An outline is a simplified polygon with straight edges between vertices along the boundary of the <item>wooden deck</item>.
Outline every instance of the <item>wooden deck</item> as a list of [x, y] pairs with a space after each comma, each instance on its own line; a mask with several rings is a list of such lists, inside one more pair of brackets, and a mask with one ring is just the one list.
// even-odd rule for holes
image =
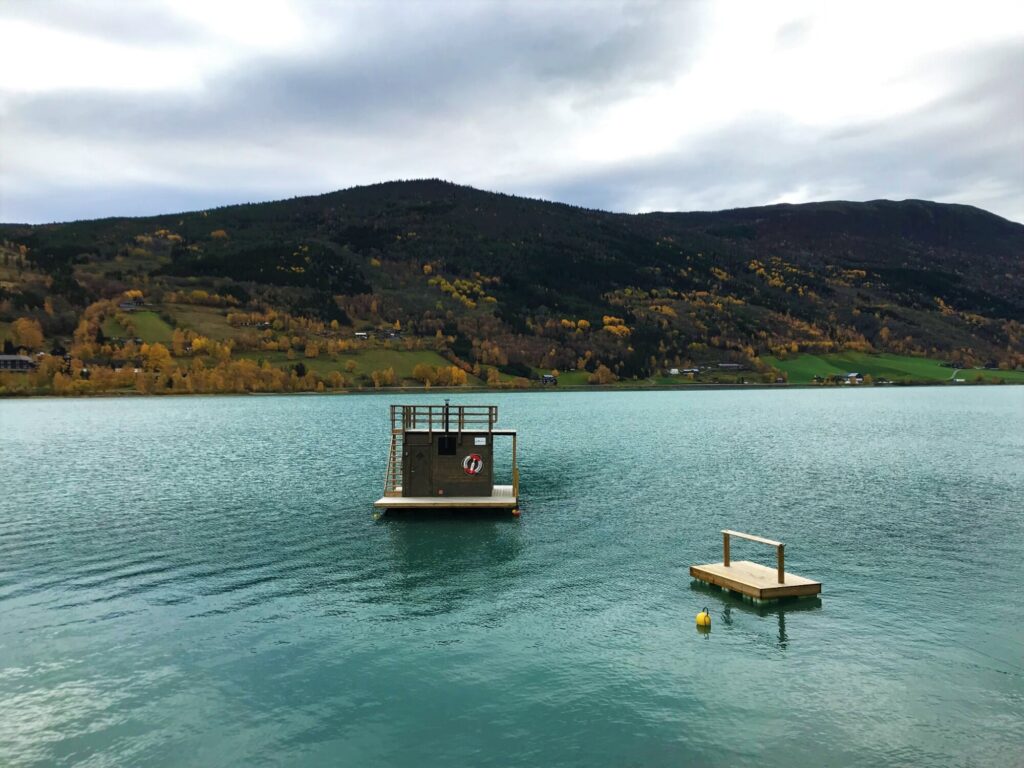
[[[511, 485], [494, 485], [492, 496], [448, 496], [426, 497], [406, 497], [399, 495], [386, 495], [374, 502], [374, 507], [388, 509], [513, 509], [519, 505]], [[397, 490], [401, 492], [400, 485]]]
[[761, 600], [816, 595], [821, 592], [821, 583], [790, 573], [784, 573], [784, 583], [779, 583], [777, 576], [777, 569], [749, 561], [734, 561], [728, 566], [718, 563], [690, 566], [689, 571], [691, 576], [701, 581], [749, 596]]
[[[723, 562], [690, 566], [689, 571], [692, 578], [760, 600], [818, 595], [821, 591], [821, 583], [784, 571], [785, 555], [785, 545], [781, 542], [728, 529], [723, 531]], [[749, 561], [730, 561], [730, 544], [731, 536], [771, 546], [776, 549], [777, 566], [773, 568]]]

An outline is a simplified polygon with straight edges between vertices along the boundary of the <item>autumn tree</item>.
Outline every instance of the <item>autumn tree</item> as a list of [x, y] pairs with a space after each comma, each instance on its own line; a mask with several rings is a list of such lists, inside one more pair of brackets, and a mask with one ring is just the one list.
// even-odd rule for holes
[[184, 354], [186, 339], [185, 333], [182, 330], [175, 328], [172, 334], [172, 344], [173, 354], [176, 356], [181, 356]]
[[437, 382], [438, 374], [437, 369], [433, 366], [421, 363], [416, 365], [413, 369], [412, 374], [413, 378], [421, 382], [426, 386], [430, 386]]
[[151, 345], [143, 344], [140, 351], [145, 360], [145, 369], [152, 371], [158, 371], [163, 370], [171, 366], [172, 360], [170, 352], [163, 344], [158, 342]]
[[599, 364], [595, 371], [588, 378], [588, 384], [606, 385], [615, 382], [618, 378], [605, 364]]
[[371, 379], [375, 388], [380, 388], [384, 386], [393, 386], [395, 383], [395, 374], [393, 366], [382, 370], [375, 370], [371, 372]]
[[458, 366], [443, 366], [435, 369], [435, 382], [442, 386], [463, 386], [467, 381], [467, 373]]
[[40, 323], [34, 319], [24, 317], [20, 317], [14, 321], [11, 327], [13, 335], [13, 340], [16, 347], [32, 350], [42, 347], [44, 341], [44, 337]]

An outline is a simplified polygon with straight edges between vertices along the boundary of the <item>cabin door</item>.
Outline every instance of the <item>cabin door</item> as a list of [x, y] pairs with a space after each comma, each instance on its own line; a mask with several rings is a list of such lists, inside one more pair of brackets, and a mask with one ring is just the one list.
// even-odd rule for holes
[[408, 435], [403, 453], [403, 464], [406, 469], [403, 485], [403, 496], [410, 497], [428, 497], [433, 495], [431, 485], [431, 473], [432, 455], [429, 437], [417, 435]]

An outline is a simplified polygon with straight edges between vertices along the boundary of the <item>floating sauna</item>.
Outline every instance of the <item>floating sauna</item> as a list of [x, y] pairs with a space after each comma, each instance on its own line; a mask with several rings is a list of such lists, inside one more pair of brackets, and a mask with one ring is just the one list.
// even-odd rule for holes
[[[517, 435], [515, 430], [497, 428], [498, 411], [496, 406], [450, 405], [446, 400], [444, 405], [394, 405], [390, 407], [391, 439], [383, 496], [373, 503], [375, 507], [385, 509], [474, 509], [517, 510], [519, 476], [517, 464]], [[494, 485], [494, 442], [496, 438], [512, 438], [511, 485]]]
[[[781, 542], [732, 530], [723, 530], [723, 562], [690, 566], [690, 575], [695, 579], [760, 600], [767, 600], [791, 597], [813, 596], [821, 593], [821, 583], [785, 571], [785, 545]], [[776, 549], [776, 567], [772, 568], [749, 561], [732, 561], [730, 554], [730, 537], [735, 537], [772, 546]]]

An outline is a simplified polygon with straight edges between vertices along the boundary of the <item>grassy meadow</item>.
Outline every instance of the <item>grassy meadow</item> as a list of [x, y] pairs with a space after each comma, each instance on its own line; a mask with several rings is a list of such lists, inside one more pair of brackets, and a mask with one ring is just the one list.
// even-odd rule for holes
[[[412, 378], [413, 369], [418, 365], [423, 364], [438, 367], [446, 367], [452, 364], [433, 350], [401, 350], [373, 348], [354, 352], [342, 353], [334, 360], [325, 354], [313, 359], [297, 354], [290, 360], [285, 352], [248, 351], [237, 353], [235, 357], [267, 362], [276, 367], [289, 368], [301, 362], [307, 368], [323, 377], [337, 370], [357, 383], [367, 384], [372, 371], [394, 368], [396, 377], [396, 384], [421, 385]], [[467, 384], [471, 386], [481, 386], [484, 382], [469, 374]], [[354, 364], [354, 370], [348, 371], [350, 361]]]
[[151, 311], [137, 311], [129, 315], [135, 327], [135, 334], [131, 334], [115, 317], [110, 317], [105, 320], [102, 327], [104, 335], [111, 338], [137, 336], [146, 343], [150, 344], [159, 342], [165, 345], [170, 344], [174, 329], [155, 312]]
[[812, 383], [814, 376], [826, 377], [854, 372], [870, 375], [875, 381], [884, 379], [896, 382], [912, 382], [935, 383], [959, 378], [973, 383], [979, 375], [986, 381], [995, 378], [1000, 378], [1009, 383], [1024, 382], [1024, 372], [969, 369], [954, 369], [944, 366], [938, 360], [884, 353], [876, 354], [856, 352], [846, 352], [823, 355], [801, 355], [785, 359], [767, 356], [761, 360], [788, 374], [789, 383], [798, 384]]

